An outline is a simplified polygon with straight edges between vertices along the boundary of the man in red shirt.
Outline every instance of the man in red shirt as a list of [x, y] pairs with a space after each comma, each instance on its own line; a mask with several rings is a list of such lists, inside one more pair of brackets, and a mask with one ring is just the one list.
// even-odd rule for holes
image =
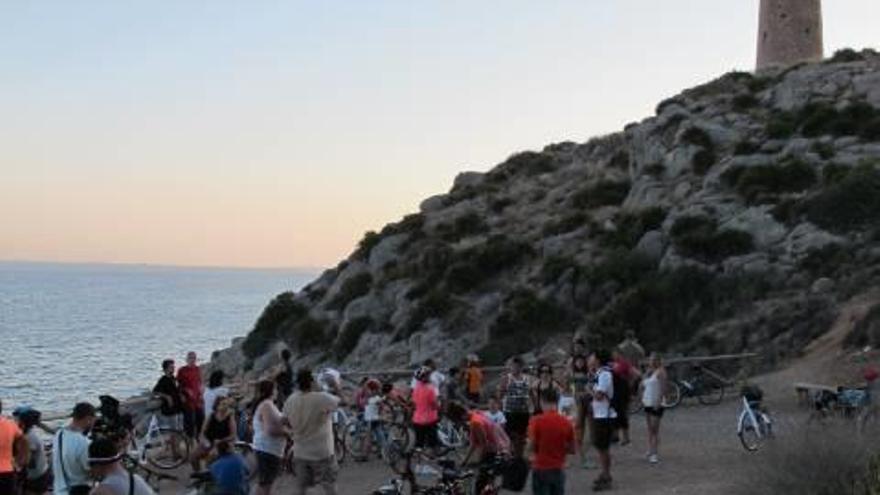
[[485, 414], [476, 410], [470, 410], [462, 404], [453, 402], [448, 406], [447, 415], [454, 423], [467, 423], [469, 432], [469, 449], [462, 463], [464, 465], [475, 465], [479, 467], [479, 472], [476, 482], [475, 493], [480, 493], [485, 486], [493, 481], [493, 464], [510, 455], [511, 449], [510, 440], [503, 428], [489, 419]]
[[204, 419], [204, 408], [203, 391], [201, 371], [197, 364], [197, 357], [196, 353], [191, 351], [187, 355], [186, 360], [187, 364], [179, 369], [177, 373], [177, 379], [183, 399], [184, 427], [186, 435], [193, 439], [197, 439], [201, 430]]
[[575, 453], [575, 444], [574, 427], [567, 418], [558, 413], [559, 392], [552, 387], [541, 392], [540, 399], [543, 413], [530, 419], [528, 430], [527, 452], [531, 455], [532, 477], [532, 489], [534, 495], [563, 495], [565, 491], [565, 472], [566, 456]]

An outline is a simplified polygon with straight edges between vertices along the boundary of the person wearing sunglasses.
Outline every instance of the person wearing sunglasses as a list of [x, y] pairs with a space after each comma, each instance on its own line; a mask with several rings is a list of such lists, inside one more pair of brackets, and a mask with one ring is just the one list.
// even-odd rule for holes
[[545, 391], [554, 390], [557, 396], [562, 394], [563, 388], [559, 381], [554, 378], [552, 366], [546, 363], [541, 363], [538, 367], [538, 379], [533, 383], [531, 393], [532, 401], [535, 415], [550, 411], [543, 411], [543, 403], [541, 398]]

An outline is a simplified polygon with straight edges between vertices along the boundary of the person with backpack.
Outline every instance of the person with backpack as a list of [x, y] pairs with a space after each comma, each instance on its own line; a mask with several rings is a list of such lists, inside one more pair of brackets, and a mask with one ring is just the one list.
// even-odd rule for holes
[[615, 393], [614, 400], [612, 405], [617, 413], [617, 429], [619, 433], [620, 445], [625, 446], [630, 443], [629, 422], [629, 405], [632, 398], [632, 394], [637, 390], [640, 373], [626, 357], [618, 350], [613, 350], [612, 355], [613, 360], [612, 369], [613, 377], [615, 381]]
[[524, 371], [524, 361], [518, 356], [511, 359], [509, 365], [510, 372], [503, 377], [499, 385], [498, 394], [502, 401], [504, 414], [506, 418], [505, 431], [512, 441], [513, 453], [514, 457], [522, 457], [528, 425], [531, 414], [531, 381]]
[[599, 477], [594, 480], [593, 487], [594, 492], [611, 488], [612, 478], [610, 473], [611, 465], [610, 446], [617, 422], [616, 423], [617, 413], [612, 405], [615, 393], [613, 374], [611, 368], [611, 361], [609, 353], [604, 350], [598, 350], [591, 355], [589, 361], [590, 370], [596, 375], [596, 382], [592, 389], [593, 397], [591, 405], [593, 418], [593, 446], [597, 449], [601, 472]]
[[119, 452], [116, 443], [111, 439], [102, 437], [95, 440], [88, 446], [88, 461], [92, 476], [101, 481], [90, 491], [88, 495], [155, 495], [155, 493], [142, 477], [125, 469], [121, 461], [124, 455]]

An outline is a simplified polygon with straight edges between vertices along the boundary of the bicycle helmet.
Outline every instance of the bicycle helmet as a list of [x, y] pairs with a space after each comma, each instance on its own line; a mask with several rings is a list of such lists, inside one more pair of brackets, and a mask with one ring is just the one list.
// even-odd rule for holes
[[365, 384], [367, 389], [371, 390], [372, 391], [378, 391], [381, 389], [381, 385], [380, 381], [374, 378], [370, 378]]
[[431, 369], [426, 366], [422, 366], [415, 371], [414, 377], [417, 381], [424, 382], [430, 381]]

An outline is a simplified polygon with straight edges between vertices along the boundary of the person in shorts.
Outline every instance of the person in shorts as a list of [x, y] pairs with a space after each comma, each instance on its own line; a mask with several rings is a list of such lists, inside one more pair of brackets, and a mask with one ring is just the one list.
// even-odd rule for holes
[[525, 439], [531, 412], [531, 381], [524, 371], [524, 361], [518, 356], [511, 359], [509, 363], [509, 373], [504, 376], [499, 385], [499, 395], [502, 399], [503, 409], [506, 420], [505, 429], [512, 442], [514, 456], [522, 457], [525, 444]]
[[293, 460], [295, 475], [293, 486], [293, 495], [304, 495], [309, 487], [319, 486], [325, 495], [335, 495], [337, 490], [336, 480], [339, 468], [336, 458], [332, 416], [339, 406], [339, 397], [317, 389], [311, 369], [300, 369], [296, 377], [297, 391], [284, 404], [284, 415], [290, 425], [294, 446]]
[[575, 453], [575, 441], [574, 428], [570, 421], [558, 412], [559, 392], [554, 388], [546, 388], [541, 391], [539, 399], [541, 406], [542, 413], [531, 418], [528, 433], [527, 452], [531, 454], [532, 482], [533, 495], [565, 495], [565, 467], [567, 455]]
[[281, 471], [281, 463], [287, 440], [287, 431], [284, 425], [283, 417], [275, 404], [276, 394], [275, 382], [270, 380], [263, 380], [257, 384], [257, 396], [254, 402], [253, 421], [253, 446], [257, 460], [257, 484], [256, 495], [270, 495], [275, 482]]
[[205, 420], [203, 396], [204, 390], [201, 375], [201, 371], [197, 363], [197, 354], [193, 351], [187, 352], [186, 364], [177, 370], [177, 382], [180, 391], [184, 433], [192, 440], [197, 440]]
[[593, 482], [593, 491], [609, 489], [612, 483], [612, 478], [610, 472], [611, 464], [610, 447], [617, 423], [617, 414], [611, 404], [614, 396], [613, 373], [612, 375], [610, 354], [604, 350], [598, 350], [590, 356], [589, 365], [596, 377], [596, 382], [592, 389], [593, 395], [591, 406], [593, 417], [593, 432], [592, 437], [593, 445], [597, 450], [601, 472], [598, 478]]
[[[28, 454], [28, 444], [25, 435], [15, 421], [0, 416], [0, 493], [15, 493], [17, 481], [16, 466], [21, 466], [27, 464]], [[2, 402], [0, 402], [0, 412], [2, 412]]]
[[153, 389], [153, 394], [161, 400], [160, 413], [158, 416], [159, 427], [177, 430], [181, 430], [181, 423], [180, 419], [182, 399], [179, 385], [175, 376], [175, 362], [171, 359], [167, 359], [162, 362], [162, 375], [157, 382]]
[[659, 462], [658, 454], [660, 422], [664, 412], [663, 403], [663, 392], [667, 386], [667, 372], [658, 354], [652, 354], [648, 359], [648, 370], [642, 383], [643, 387], [642, 402], [647, 423], [648, 439], [648, 460], [652, 465]]

